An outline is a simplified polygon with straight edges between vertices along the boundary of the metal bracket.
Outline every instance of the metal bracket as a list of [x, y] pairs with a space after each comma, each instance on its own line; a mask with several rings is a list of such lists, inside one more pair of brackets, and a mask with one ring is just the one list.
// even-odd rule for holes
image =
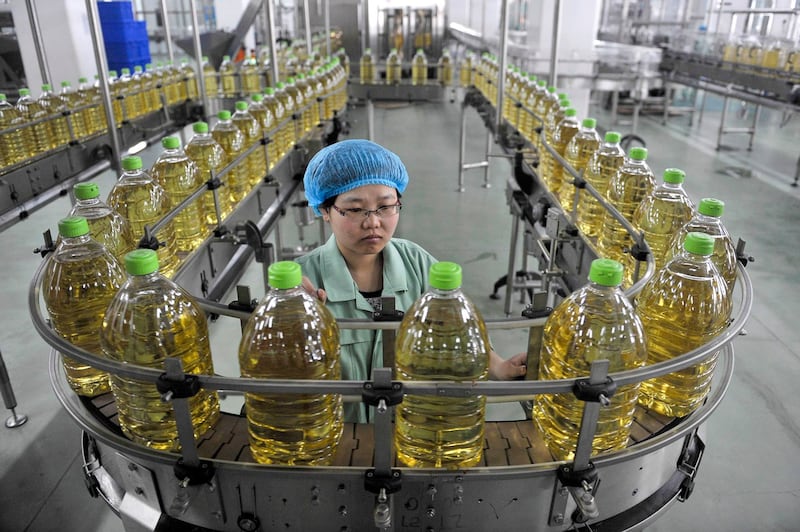
[[682, 481], [678, 495], [678, 500], [682, 502], [686, 501], [692, 494], [694, 487], [694, 483], [704, 451], [705, 446], [696, 429], [686, 436], [684, 444], [677, 467], [678, 471], [686, 475], [686, 478]]
[[52, 236], [51, 232], [49, 229], [43, 233], [44, 243], [43, 247], [38, 247], [33, 250], [33, 254], [40, 254], [44, 258], [50, 253], [55, 250], [55, 245]]

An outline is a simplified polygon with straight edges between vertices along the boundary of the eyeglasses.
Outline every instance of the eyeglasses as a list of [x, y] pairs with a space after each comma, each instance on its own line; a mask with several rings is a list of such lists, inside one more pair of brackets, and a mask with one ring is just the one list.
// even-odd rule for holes
[[403, 205], [399, 202], [391, 205], [385, 205], [373, 210], [358, 208], [341, 209], [335, 205], [331, 205], [331, 207], [344, 217], [353, 220], [363, 220], [368, 218], [370, 214], [374, 214], [377, 218], [388, 218], [398, 214]]

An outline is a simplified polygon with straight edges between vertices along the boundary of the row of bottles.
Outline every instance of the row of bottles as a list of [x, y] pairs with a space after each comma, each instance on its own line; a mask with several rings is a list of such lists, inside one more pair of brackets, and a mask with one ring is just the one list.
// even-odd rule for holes
[[[411, 63], [411, 85], [424, 85], [428, 83], [429, 62], [424, 52], [420, 47], [412, 58]], [[363, 84], [373, 84], [379, 82], [376, 69], [377, 63], [371, 49], [367, 47], [361, 57], [359, 65], [359, 81]], [[402, 78], [402, 61], [397, 49], [392, 48], [385, 62], [385, 84], [395, 84], [400, 82]], [[453, 85], [454, 73], [454, 64], [448, 50], [444, 50], [436, 65], [436, 81], [445, 86]]]

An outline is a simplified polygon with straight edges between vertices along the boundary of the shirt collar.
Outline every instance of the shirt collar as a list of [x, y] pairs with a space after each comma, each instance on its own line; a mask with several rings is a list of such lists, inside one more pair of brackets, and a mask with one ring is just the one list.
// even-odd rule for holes
[[[358, 293], [358, 289], [350, 274], [343, 257], [339, 250], [334, 236], [332, 235], [323, 246], [324, 266], [322, 277], [327, 296], [330, 301], [364, 300]], [[402, 258], [391, 239], [382, 252], [384, 262], [383, 269], [384, 293], [394, 293], [407, 290], [407, 276]]]

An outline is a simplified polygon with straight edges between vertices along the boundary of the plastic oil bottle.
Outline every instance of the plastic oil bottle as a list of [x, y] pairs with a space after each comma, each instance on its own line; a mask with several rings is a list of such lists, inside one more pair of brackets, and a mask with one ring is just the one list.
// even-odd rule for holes
[[81, 97], [77, 92], [73, 90], [69, 81], [61, 81], [61, 90], [57, 97], [60, 102], [59, 107], [63, 110], [70, 111], [65, 121], [68, 125], [67, 133], [69, 137], [70, 128], [73, 135], [69, 138], [82, 139], [88, 137], [85, 120], [85, 115], [82, 111], [78, 112], [72, 110], [79, 108], [82, 104]]
[[375, 61], [370, 48], [366, 48], [359, 62], [359, 75], [360, 83], [365, 84], [371, 84], [375, 82]]
[[[647, 156], [647, 148], [635, 147], [630, 150], [624, 163], [616, 173], [609, 184], [606, 194], [606, 198], [628, 221], [632, 221], [635, 210], [646, 196], [650, 194], [655, 186], [655, 176], [646, 162]], [[632, 244], [632, 240], [622, 225], [614, 219], [610, 213], [604, 212], [602, 228], [598, 241], [598, 246], [602, 256], [626, 263], [627, 250]]]
[[[582, 175], [586, 175], [586, 168], [591, 155], [600, 147], [600, 138], [595, 128], [597, 119], [591, 118], [584, 118], [581, 123], [579, 130], [567, 145], [564, 154], [564, 159], [575, 171]], [[572, 185], [573, 177], [566, 169], [562, 169], [562, 180], [561, 189], [559, 194], [562, 207], [568, 212], [572, 212], [575, 202], [575, 192], [576, 188]], [[587, 194], [581, 190], [581, 195]]]
[[53, 92], [50, 84], [42, 84], [42, 93], [37, 102], [43, 109], [44, 116], [51, 116], [47, 122], [50, 133], [49, 139], [49, 146], [52, 149], [67, 145], [71, 139], [67, 118], [62, 113], [67, 110], [64, 102]]
[[400, 82], [402, 75], [402, 67], [400, 57], [396, 48], [392, 48], [386, 60], [386, 84], [396, 84]]
[[[54, 252], [48, 257], [43, 277], [42, 292], [51, 323], [56, 333], [74, 345], [102, 357], [99, 331], [107, 306], [125, 280], [124, 272], [120, 264], [102, 245], [91, 238], [88, 223], [84, 217], [71, 216], [58, 221], [60, 240]], [[67, 379], [72, 389], [81, 396], [93, 397], [110, 391], [108, 374], [69, 357], [62, 357]]]
[[237, 96], [236, 70], [236, 66], [231, 60], [230, 56], [225, 55], [219, 69], [220, 80], [221, 84], [221, 92], [222, 96], [230, 98]]
[[119, 91], [124, 97], [123, 103], [124, 111], [124, 115], [127, 120], [134, 119], [142, 115], [141, 103], [136, 92], [137, 87], [133, 85], [129, 68], [122, 68], [117, 82]]
[[[306, 293], [302, 286], [302, 274], [300, 265], [290, 261], [272, 263], [268, 270], [269, 290], [252, 315], [244, 329], [239, 347], [239, 364], [242, 377], [255, 378], [337, 380], [341, 378], [339, 332], [335, 319], [320, 301]], [[342, 396], [335, 394], [307, 394], [245, 393], [245, 407], [249, 428], [251, 453], [258, 463], [294, 465], [330, 465], [343, 431]]]
[[418, 48], [412, 59], [412, 85], [423, 85], [427, 83], [427, 59], [422, 48]]
[[[261, 129], [262, 135], [266, 134], [271, 136], [274, 130], [276, 125], [272, 111], [263, 103], [263, 94], [253, 94], [251, 102], [248, 107], [248, 111], [255, 117]], [[265, 173], [271, 169], [277, 161], [277, 143], [270, 139], [267, 145], [265, 164]]]
[[86, 76], [79, 78], [79, 85], [77, 91], [81, 98], [82, 104], [91, 106], [84, 110], [85, 116], [84, 120], [87, 127], [87, 134], [93, 135], [107, 129], [107, 123], [103, 106], [100, 97], [99, 88], [90, 85]]
[[134, 238], [131, 228], [127, 220], [100, 199], [100, 190], [96, 183], [85, 182], [76, 184], [73, 188], [76, 201], [69, 214], [71, 216], [80, 216], [86, 218], [90, 231], [90, 236], [105, 247], [118, 261], [120, 265], [124, 264], [124, 255], [136, 248], [138, 243]]
[[[212, 136], [224, 150], [226, 156], [223, 167], [235, 161], [245, 148], [245, 139], [238, 127], [232, 122], [230, 111], [222, 110], [217, 115], [219, 120], [212, 130]], [[222, 177], [228, 197], [228, 203], [222, 216], [227, 216], [249, 192], [249, 187], [244, 160], [239, 162], [230, 169], [228, 173]]]
[[[656, 271], [660, 270], [665, 264], [670, 252], [671, 241], [679, 230], [691, 219], [695, 206], [682, 186], [686, 175], [681, 169], [669, 168], [663, 172], [663, 183], [655, 187], [651, 193], [645, 197], [635, 211], [632, 220], [632, 224], [638, 231], [642, 232], [654, 258]], [[636, 260], [632, 255], [628, 255], [628, 262], [626, 266], [626, 277], [628, 285], [632, 284]]]
[[305, 134], [309, 133], [319, 122], [319, 107], [314, 90], [304, 74], [300, 73], [296, 76], [295, 85], [302, 96], [305, 103], [305, 107], [302, 114], [302, 129]]
[[129, 97], [133, 99], [137, 110], [138, 116], [144, 116], [151, 112], [150, 103], [147, 92], [148, 88], [143, 73], [141, 66], [135, 66], [133, 72], [130, 77], [130, 87], [131, 93]]
[[[171, 210], [172, 204], [166, 192], [150, 174], [143, 171], [141, 158], [137, 156], [129, 156], [122, 159], [123, 173], [110, 192], [107, 201], [108, 205], [126, 219], [129, 223], [135, 239], [141, 239], [145, 233], [145, 226], [152, 227]], [[158, 246], [158, 256], [162, 275], [171, 276], [177, 268], [178, 264], [176, 253], [174, 221], [170, 221], [155, 236], [163, 245]]]
[[197, 100], [199, 92], [197, 78], [196, 74], [194, 69], [187, 59], [184, 58], [181, 62], [180, 70], [186, 87], [186, 97], [190, 100]]
[[264, 92], [264, 104], [272, 113], [275, 121], [275, 125], [272, 130], [272, 134], [271, 138], [276, 154], [274, 159], [272, 159], [272, 164], [277, 163], [286, 153], [286, 137], [285, 128], [280, 124], [286, 119], [286, 110], [282, 101], [277, 98], [274, 87], [267, 87]]
[[[649, 363], [659, 363], [688, 352], [710, 341], [723, 332], [727, 326], [732, 310], [732, 300], [729, 296], [725, 281], [711, 259], [715, 244], [712, 237], [704, 233], [690, 232], [685, 237], [682, 252], [671, 259], [644, 287], [637, 297], [637, 311], [642, 320], [648, 339]], [[717, 356], [716, 352], [707, 359], [688, 368], [643, 382], [640, 389], [639, 404], [665, 416], [680, 417], [687, 415], [701, 405], [710, 388]]]
[[219, 91], [219, 86], [217, 76], [217, 72], [214, 67], [209, 61], [208, 56], [203, 56], [202, 72], [204, 77], [207, 95], [209, 98], [213, 98], [217, 96]]
[[[569, 143], [578, 133], [580, 126], [577, 117], [577, 111], [573, 108], [567, 108], [564, 112], [564, 118], [559, 122], [553, 133], [551, 146], [559, 156], [563, 158], [566, 148]], [[552, 156], [547, 157], [548, 164], [544, 174], [546, 183], [553, 194], [560, 198], [561, 188], [563, 182], [562, 175], [563, 168], [561, 163]], [[568, 194], [574, 192], [570, 190]]]
[[148, 112], [154, 112], [163, 108], [162, 93], [160, 88], [161, 80], [160, 78], [154, 70], [152, 64], [147, 63], [142, 74], [142, 83], [145, 90], [145, 101]]
[[681, 249], [680, 244], [689, 232], [699, 232], [707, 234], [714, 238], [714, 249], [711, 259], [717, 267], [726, 283], [730, 294], [732, 294], [735, 285], [737, 264], [736, 253], [732, 238], [721, 220], [725, 204], [720, 200], [713, 198], [702, 198], [691, 219], [677, 231], [670, 243], [669, 257], [676, 255]]
[[[610, 131], [605, 134], [603, 142], [597, 150], [593, 153], [588, 162], [584, 174], [586, 181], [593, 186], [598, 193], [605, 197], [609, 184], [619, 168], [625, 163], [625, 153], [620, 144], [621, 136], [618, 132]], [[577, 213], [577, 226], [584, 235], [594, 239], [601, 233], [605, 210], [596, 199], [584, 191], [579, 198]]]
[[474, 84], [474, 79], [473, 79], [475, 64], [475, 58], [474, 53], [468, 52], [462, 61], [459, 67], [459, 82], [462, 87], [468, 87]]
[[[46, 121], [42, 121], [25, 127], [22, 131], [23, 137], [28, 137], [29, 141], [23, 145], [25, 159], [37, 156], [50, 150], [50, 129]], [[46, 110], [35, 100], [31, 97], [30, 90], [22, 87], [19, 91], [19, 98], [17, 101], [16, 107], [22, 116], [24, 121], [28, 123], [43, 119], [47, 116]]]
[[[102, 347], [105, 356], [114, 360], [163, 370], [165, 358], [180, 358], [185, 374], [213, 375], [214, 371], [210, 349], [206, 314], [189, 293], [159, 273], [157, 254], [153, 250], [139, 249], [126, 255], [125, 262], [128, 278], [108, 305], [100, 334]], [[176, 451], [180, 448], [174, 412], [171, 403], [162, 401], [154, 383], [119, 376], [111, 374], [110, 379], [119, 414], [119, 422], [124, 434], [136, 443], [158, 450]], [[218, 397], [216, 391], [202, 390], [188, 400], [195, 438], [198, 438], [215, 424], [220, 414]]]
[[[184, 150], [187, 156], [197, 165], [200, 178], [206, 182], [214, 176], [224, 167], [226, 155], [222, 147], [212, 136], [209, 132], [209, 125], [205, 122], [195, 122], [192, 127], [194, 135], [187, 144]], [[217, 208], [214, 201], [214, 194], [210, 191], [201, 197], [206, 225], [215, 226], [222, 222], [217, 219]], [[217, 192], [220, 213], [222, 217], [228, 203], [227, 194], [220, 187]]]
[[7, 132], [0, 135], [0, 168], [4, 168], [22, 161], [26, 159], [26, 144], [28, 141], [25, 137], [25, 132], [27, 128], [24, 128], [25, 120], [19, 110], [8, 102], [5, 94], [0, 93], [0, 130], [5, 130], [9, 128], [18, 128], [13, 131]]
[[453, 83], [453, 72], [454, 68], [452, 59], [448, 50], [444, 50], [437, 64], [437, 81], [444, 86], [451, 86]]
[[286, 92], [286, 86], [283, 82], [279, 82], [275, 88], [275, 98], [280, 101], [284, 109], [286, 121], [282, 129], [284, 154], [288, 154], [293, 148], [297, 141], [296, 130], [296, 123], [298, 119], [294, 114], [298, 111], [294, 106], [294, 99]]
[[125, 107], [123, 104], [123, 96], [122, 92], [124, 88], [117, 76], [117, 71], [111, 69], [108, 73], [108, 81], [110, 97], [112, 102], [112, 109], [116, 128], [120, 128], [125, 117]]
[[[202, 186], [206, 180], [193, 160], [181, 149], [179, 137], [173, 136], [167, 136], [162, 139], [162, 146], [164, 150], [154, 163], [151, 172], [152, 176], [166, 192], [173, 205], [178, 205]], [[194, 250], [204, 239], [207, 235], [205, 228], [205, 212], [201, 197], [185, 206], [176, 216], [173, 221], [176, 249], [180, 251], [189, 252]]]
[[[570, 379], [589, 376], [592, 362], [596, 360], [609, 360], [609, 373], [628, 370], [644, 366], [648, 355], [645, 330], [632, 305], [620, 288], [623, 272], [622, 264], [609, 259], [595, 259], [590, 266], [589, 283], [573, 293], [556, 307], [548, 318], [544, 327], [539, 376], [539, 380]], [[584, 403], [570, 393], [536, 395], [534, 402], [534, 420], [555, 460], [571, 460], [574, 456], [579, 434]], [[611, 404], [600, 409], [596, 433], [592, 443], [592, 454], [622, 449], [627, 445], [640, 385], [636, 383], [619, 387], [610, 399]]]
[[261, 78], [257, 62], [255, 58], [246, 58], [243, 62], [240, 70], [242, 89], [242, 93], [245, 95], [250, 95], [262, 92], [261, 91]]
[[[430, 287], [407, 311], [399, 329], [396, 344], [396, 379], [403, 381], [426, 380], [441, 380], [468, 382], [488, 379], [490, 344], [483, 318], [473, 303], [461, 290], [462, 272], [460, 265], [450, 262], [440, 262], [431, 266], [429, 277]], [[485, 397], [440, 397], [428, 395], [406, 395], [396, 411], [394, 440], [399, 461], [409, 467], [436, 467], [455, 469], [473, 466], [481, 462], [484, 439], [485, 411]]]
[[262, 130], [259, 122], [254, 115], [249, 112], [247, 101], [236, 102], [236, 110], [231, 119], [234, 124], [238, 127], [244, 137], [244, 149], [247, 149], [254, 145], [260, 145], [248, 155], [245, 162], [247, 181], [250, 188], [258, 184], [263, 180], [267, 173], [266, 164], [266, 153], [260, 143], [262, 136]]
[[296, 86], [294, 77], [289, 77], [283, 88], [287, 96], [289, 97], [295, 118], [292, 120], [293, 124], [294, 140], [293, 144], [302, 139], [304, 135], [304, 125], [303, 114], [306, 103], [303, 95]]

